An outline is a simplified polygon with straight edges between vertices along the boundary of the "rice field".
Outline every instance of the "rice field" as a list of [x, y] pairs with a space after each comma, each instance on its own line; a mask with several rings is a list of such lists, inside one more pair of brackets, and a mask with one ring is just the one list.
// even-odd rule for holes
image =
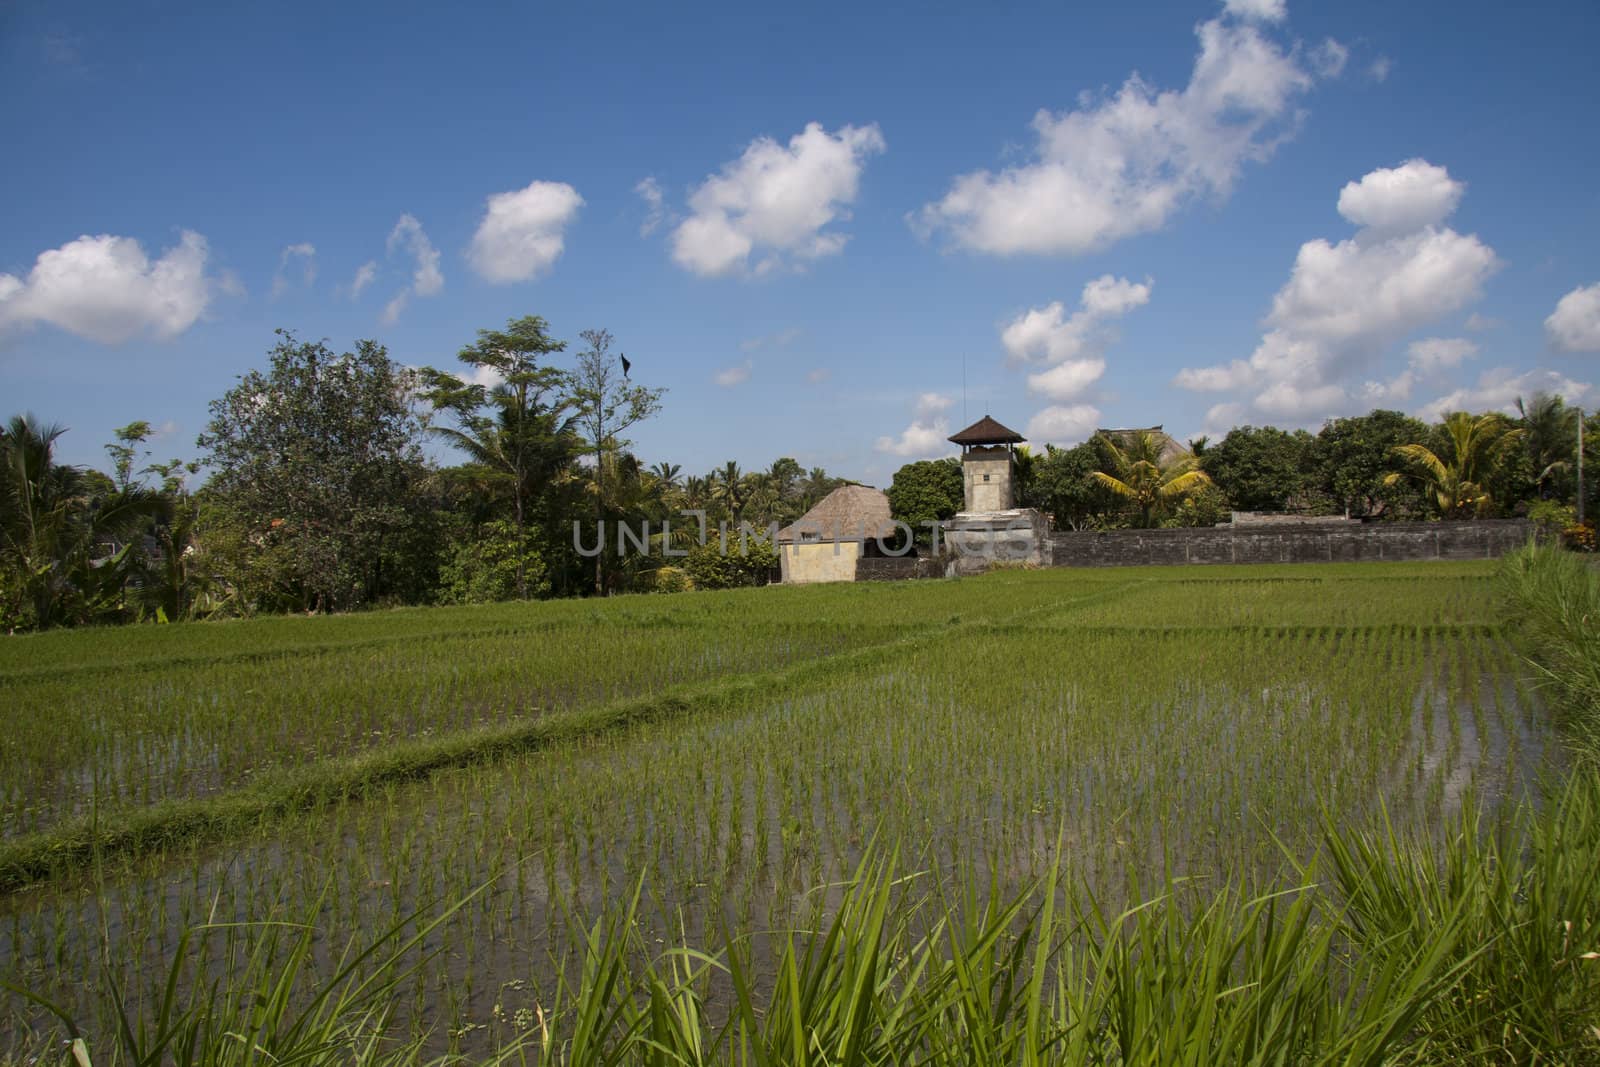
[[[181, 944], [180, 973], [225, 984], [264, 953], [287, 950], [274, 920], [315, 927], [314, 965], [328, 971], [348, 942], [464, 901], [420, 941], [392, 1025], [425, 1034], [428, 1049], [487, 1056], [524, 1034], [583, 964], [582, 928], [631, 898], [640, 950], [733, 934], [749, 939], [758, 974], [786, 930], [823, 923], [843, 905], [839, 885], [871, 857], [893, 848], [933, 891], [957, 897], [977, 884], [1000, 896], [1056, 874], [1114, 912], [1171, 884], [1276, 886], [1318, 850], [1323, 821], [1437, 838], [1463, 808], [1507, 813], [1563, 762], [1551, 727], [1502, 631], [1489, 563], [1004, 572], [958, 581], [796, 588], [50, 634], [0, 641], [0, 846], [43, 853], [72, 834], [105, 844], [25, 878], [0, 898], [0, 979], [61, 1002], [89, 1032], [106, 1032], [105, 984], [149, 998]], [[497, 737], [544, 722], [569, 724], [474, 759], [470, 743], [422, 772], [375, 779], [340, 800], [268, 808], [221, 836], [181, 830], [121, 850], [114, 828], [137, 818], [157, 827], [171, 805], [224, 805], [277, 775], [314, 776], [351, 758], [454, 738]], [[0, 1057], [27, 1057], [60, 1037], [49, 1012], [13, 997], [0, 1015]]]

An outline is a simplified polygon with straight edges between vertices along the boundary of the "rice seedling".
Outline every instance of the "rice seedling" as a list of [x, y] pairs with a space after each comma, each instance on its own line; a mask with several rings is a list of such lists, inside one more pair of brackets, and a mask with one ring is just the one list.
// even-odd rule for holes
[[[300, 806], [255, 809], [209, 833], [158, 835], [171, 803], [208, 818], [258, 795], [246, 784], [191, 779], [141, 796], [158, 763], [129, 764], [106, 812], [102, 876], [47, 863], [30, 889], [0, 898], [0, 976], [61, 1003], [85, 1033], [108, 1034], [118, 1012], [75, 988], [70, 976], [97, 972], [118, 989], [147, 989], [183, 955], [183, 980], [244, 981], [233, 960], [282, 958], [255, 924], [292, 915], [326, 933], [307, 950], [307, 976], [337, 973], [338, 947], [361, 931], [413, 928], [443, 902], [465, 901], [409, 948], [387, 1028], [414, 1053], [517, 1054], [554, 1061], [828, 1062], [967, 1062], [959, 1048], [993, 1048], [996, 1062], [1127, 1062], [1133, 1059], [1249, 1060], [1238, 1048], [1315, 1050], [1310, 1059], [1389, 1055], [1399, 1037], [1445, 1033], [1454, 1015], [1388, 1015], [1369, 991], [1386, 981], [1425, 1001], [1471, 972], [1490, 986], [1506, 977], [1466, 951], [1456, 902], [1434, 908], [1451, 938], [1417, 940], [1398, 962], [1367, 947], [1343, 873], [1380, 865], [1421, 880], [1429, 863], [1467, 865], [1491, 847], [1509, 871], [1539, 839], [1523, 806], [1566, 759], [1496, 620], [1493, 571], [1480, 565], [1239, 567], [1198, 579], [1188, 570], [1006, 572], [961, 582], [790, 589], [439, 613], [335, 621], [322, 648], [268, 626], [274, 669], [296, 665], [276, 693], [279, 721], [311, 742], [293, 755], [306, 790], [325, 787], [358, 760], [400, 761], [423, 728], [452, 753]], [[178, 694], [250, 668], [241, 648], [210, 644], [210, 660], [150, 671]], [[56, 1033], [46, 1013], [19, 1001], [0, 1014], [0, 1053], [27, 1054]], [[1528, 886], [1482, 882], [1475, 929], [1521, 921]], [[60, 663], [2, 673], [8, 697], [84, 681]], [[1573, 1008], [1558, 1032], [1523, 1024], [1525, 1050], [1579, 1033]], [[531, 712], [522, 695], [567, 680], [565, 707]], [[1474, 1015], [1478, 1056], [1510, 1008]], [[390, 723], [391, 733], [357, 746], [345, 720]], [[1354, 944], [1393, 972], [1338, 969]], [[157, 836], [135, 848], [113, 834], [143, 818]], [[182, 933], [207, 922], [233, 931], [197, 946]], [[154, 637], [100, 660], [157, 658]], [[1571, 907], [1562, 887], [1532, 923]], [[1593, 930], [1573, 916], [1572, 956]], [[1342, 875], [1311, 893], [1319, 869]]]

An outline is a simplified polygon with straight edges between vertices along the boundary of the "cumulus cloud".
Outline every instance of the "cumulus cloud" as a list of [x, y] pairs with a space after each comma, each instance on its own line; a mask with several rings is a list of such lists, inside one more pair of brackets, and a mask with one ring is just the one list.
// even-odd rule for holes
[[[1296, 50], [1271, 39], [1268, 28], [1285, 17], [1281, 0], [1230, 0], [1223, 15], [1197, 26], [1200, 50], [1185, 88], [1160, 90], [1134, 73], [1114, 95], [1087, 100], [1077, 109], [1058, 114], [1041, 109], [1032, 120], [1036, 143], [1033, 160], [995, 172], [984, 170], [957, 177], [945, 197], [907, 218], [923, 236], [944, 232], [958, 248], [999, 255], [1026, 253], [1081, 254], [1163, 226], [1179, 208], [1199, 196], [1226, 197], [1245, 163], [1268, 159], [1297, 122], [1296, 100], [1313, 86], [1315, 75], [1303, 65]], [[1336, 66], [1338, 42], [1328, 41], [1320, 48], [1322, 66]]]
[[826, 227], [849, 218], [867, 156], [884, 151], [886, 144], [877, 126], [846, 126], [831, 134], [815, 121], [783, 145], [767, 137], [757, 138], [741, 155], [695, 189], [689, 199], [690, 214], [672, 231], [672, 258], [681, 267], [704, 277], [737, 273], [764, 274], [789, 264], [797, 265], [841, 252], [849, 236]]
[[665, 219], [664, 199], [662, 191], [655, 177], [646, 177], [637, 183], [633, 191], [645, 201], [647, 214], [639, 229], [640, 237], [646, 237], [653, 233]]
[[1107, 274], [1086, 284], [1081, 294], [1079, 308], [1069, 316], [1060, 300], [1021, 314], [1002, 329], [1001, 339], [1012, 364], [1046, 363], [1049, 369], [1028, 376], [1028, 389], [1058, 401], [1076, 399], [1092, 386], [1106, 370], [1102, 351], [1116, 336], [1109, 323], [1149, 301], [1152, 282], [1136, 283]]
[[1430, 421], [1438, 421], [1448, 414], [1457, 411], [1479, 412], [1495, 410], [1508, 414], [1515, 414], [1517, 399], [1541, 392], [1562, 397], [1570, 404], [1588, 404], [1597, 392], [1592, 384], [1578, 382], [1554, 371], [1534, 370], [1518, 373], [1510, 368], [1498, 367], [1484, 372], [1473, 386], [1457, 389], [1440, 397], [1416, 410], [1417, 417]]
[[1544, 324], [1551, 344], [1559, 350], [1570, 352], [1600, 352], [1600, 282], [1586, 287], [1576, 288], [1562, 297], [1551, 315], [1547, 317]]
[[315, 247], [309, 241], [286, 246], [281, 252], [279, 265], [273, 280], [270, 294], [272, 299], [276, 299], [283, 295], [294, 284], [288, 277], [291, 260], [299, 259], [301, 266], [301, 283], [308, 288], [314, 283], [317, 272]]
[[718, 370], [713, 376], [713, 383], [722, 387], [733, 387], [748, 381], [754, 365], [751, 360], [746, 360], [740, 363]]
[[[1355, 400], [1346, 382], [1367, 371], [1384, 350], [1407, 334], [1480, 298], [1482, 284], [1500, 265], [1493, 251], [1475, 236], [1465, 236], [1441, 225], [1459, 201], [1463, 187], [1442, 168], [1412, 159], [1398, 167], [1377, 170], [1345, 186], [1338, 199], [1341, 214], [1361, 227], [1353, 237], [1335, 243], [1319, 238], [1302, 244], [1288, 281], [1275, 296], [1263, 338], [1249, 358], [1215, 366], [1183, 369], [1174, 380], [1175, 385], [1195, 391], [1251, 391], [1253, 411], [1270, 418], [1307, 422], [1339, 413]], [[1364, 395], [1408, 392], [1419, 376], [1465, 357], [1464, 341], [1452, 340], [1414, 350], [1407, 376], [1364, 388]]]
[[549, 270], [564, 251], [564, 230], [575, 218], [584, 201], [574, 188], [566, 183], [535, 181], [521, 190], [493, 194], [487, 198], [485, 214], [475, 233], [467, 254], [470, 263], [479, 275], [490, 282], [503, 284], [529, 280]]
[[437, 294], [443, 287], [444, 279], [439, 266], [440, 255], [428, 238], [419, 221], [407, 212], [400, 217], [386, 241], [387, 254], [392, 258], [398, 253], [411, 256], [414, 264], [411, 281], [387, 303], [382, 315], [383, 324], [393, 324], [414, 296], [428, 297]]
[[40, 253], [26, 278], [0, 273], [0, 326], [20, 327], [45, 322], [91, 340], [117, 344], [142, 333], [166, 340], [187, 331], [206, 309], [213, 283], [206, 273], [208, 246], [202, 234], [183, 230], [177, 244], [152, 261], [134, 238], [110, 235], [82, 236], [60, 247]]
[[1341, 191], [1337, 206], [1339, 213], [1355, 225], [1366, 228], [1370, 235], [1412, 232], [1441, 222], [1454, 212], [1464, 191], [1464, 184], [1451, 178], [1446, 169], [1419, 159], [1412, 159], [1395, 168], [1380, 168], [1345, 186]]
[[1418, 384], [1439, 381], [1444, 372], [1459, 367], [1463, 362], [1476, 356], [1479, 347], [1473, 342], [1463, 338], [1427, 338], [1412, 342], [1408, 347], [1408, 359], [1406, 368], [1394, 378], [1386, 382], [1368, 380], [1362, 388], [1361, 394], [1364, 402], [1374, 406], [1389, 405], [1406, 401]]
[[909, 459], [932, 458], [949, 453], [953, 449], [946, 439], [951, 433], [946, 413], [954, 403], [952, 397], [934, 392], [927, 392], [920, 395], [915, 406], [912, 423], [897, 437], [882, 436], [877, 439], [876, 446], [877, 451]]
[[1088, 404], [1052, 405], [1037, 412], [1030, 420], [1024, 434], [1030, 441], [1040, 445], [1051, 444], [1061, 447], [1069, 447], [1078, 444], [1092, 436], [1098, 425], [1100, 417], [1100, 409]]

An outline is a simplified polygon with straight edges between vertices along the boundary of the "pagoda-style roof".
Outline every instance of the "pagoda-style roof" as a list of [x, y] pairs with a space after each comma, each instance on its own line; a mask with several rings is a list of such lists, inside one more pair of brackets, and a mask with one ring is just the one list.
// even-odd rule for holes
[[1020, 434], [1004, 426], [986, 414], [982, 419], [947, 439], [963, 447], [1023, 443], [1026, 439]]

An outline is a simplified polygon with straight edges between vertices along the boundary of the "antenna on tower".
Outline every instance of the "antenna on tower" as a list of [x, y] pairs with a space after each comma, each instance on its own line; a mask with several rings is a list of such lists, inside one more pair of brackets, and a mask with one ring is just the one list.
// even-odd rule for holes
[[963, 352], [962, 361], [962, 370], [963, 374], [962, 383], [963, 415], [962, 420], [964, 426], [967, 422], [967, 389], [966, 366], [966, 356]]

